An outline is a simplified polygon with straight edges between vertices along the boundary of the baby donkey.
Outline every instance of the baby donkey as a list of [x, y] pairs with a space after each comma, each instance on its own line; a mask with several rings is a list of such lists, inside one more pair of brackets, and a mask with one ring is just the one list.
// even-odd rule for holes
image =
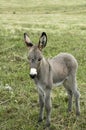
[[53, 86], [58, 86], [62, 84], [64, 84], [63, 85], [67, 91], [68, 95], [68, 111], [71, 111], [72, 107], [72, 98], [73, 94], [75, 98], [76, 111], [76, 115], [79, 115], [80, 113], [79, 96], [80, 95], [78, 90], [77, 89], [76, 73], [78, 65], [76, 59], [71, 54], [65, 53], [61, 53], [54, 57], [50, 59], [46, 59], [43, 55], [42, 53], [42, 49], [46, 46], [47, 40], [47, 36], [45, 32], [43, 32], [40, 37], [39, 40], [38, 45], [33, 45], [33, 44], [30, 40], [29, 35], [28, 37], [27, 33], [24, 33], [24, 40], [26, 44], [29, 49], [28, 59], [29, 61], [30, 68], [30, 72], [29, 74], [30, 76], [34, 81], [37, 87], [39, 96], [39, 103], [40, 105], [39, 120], [37, 121], [41, 122], [43, 119], [43, 109], [45, 105], [46, 113], [46, 127], [50, 126], [50, 122], [51, 108], [52, 107], [51, 100], [51, 91]]

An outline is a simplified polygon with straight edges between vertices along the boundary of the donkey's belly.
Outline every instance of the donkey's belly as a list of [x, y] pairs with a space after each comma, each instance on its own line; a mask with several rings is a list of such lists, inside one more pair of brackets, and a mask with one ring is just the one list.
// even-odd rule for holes
[[60, 82], [58, 79], [56, 83], [56, 80], [54, 83], [53, 81], [53, 86], [58, 86], [62, 85], [65, 81], [66, 80], [68, 79], [68, 76], [66, 77], [62, 80]]
[[53, 78], [52, 76], [53, 80], [53, 84], [62, 84], [67, 77], [67, 75], [65, 74], [57, 73], [53, 73]]
[[53, 83], [53, 86], [57, 87], [63, 84], [64, 80], [63, 81], [55, 83]]

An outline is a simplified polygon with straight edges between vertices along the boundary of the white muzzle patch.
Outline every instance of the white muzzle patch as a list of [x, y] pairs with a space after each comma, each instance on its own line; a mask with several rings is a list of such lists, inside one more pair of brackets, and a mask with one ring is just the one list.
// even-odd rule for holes
[[37, 75], [37, 70], [35, 68], [31, 68], [30, 71], [30, 75]]

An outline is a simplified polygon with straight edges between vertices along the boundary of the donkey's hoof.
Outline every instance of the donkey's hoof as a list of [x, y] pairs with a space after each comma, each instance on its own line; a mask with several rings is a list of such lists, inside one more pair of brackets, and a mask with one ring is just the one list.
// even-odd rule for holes
[[39, 118], [38, 121], [38, 123], [40, 123], [44, 120], [40, 118]]
[[80, 111], [78, 111], [77, 113], [76, 111], [76, 116], [80, 116]]
[[48, 122], [47, 124], [46, 122], [45, 128], [50, 127], [50, 122]]
[[69, 115], [70, 113], [71, 115], [72, 111], [71, 109], [67, 109], [66, 111]]

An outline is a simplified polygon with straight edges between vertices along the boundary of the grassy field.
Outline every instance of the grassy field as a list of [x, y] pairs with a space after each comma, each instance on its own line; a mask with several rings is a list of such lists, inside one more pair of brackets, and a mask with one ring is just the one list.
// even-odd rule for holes
[[43, 130], [45, 122], [45, 119], [42, 124], [37, 126], [38, 112], [39, 111], [38, 96], [37, 91], [33, 82], [29, 77], [29, 66], [27, 60], [27, 49], [24, 43], [23, 37], [23, 33], [25, 32], [29, 33], [31, 39], [33, 43], [38, 43], [39, 37], [41, 32], [45, 31], [48, 36], [48, 42], [46, 47], [43, 52], [46, 57], [52, 57], [56, 55], [61, 52], [67, 52], [73, 54], [76, 58], [78, 62], [79, 66], [77, 76], [78, 84], [81, 95], [80, 100], [81, 110], [81, 114], [79, 118], [76, 118], [75, 111], [75, 107], [73, 104], [73, 110], [71, 114], [66, 113], [67, 107], [67, 100], [66, 93], [63, 87], [53, 89], [52, 94], [52, 107], [53, 105], [52, 112], [51, 121], [52, 123], [49, 129], [52, 130], [86, 130], [86, 0], [44, 0], [46, 1], [40, 0], [0, 0], [0, 130]]

